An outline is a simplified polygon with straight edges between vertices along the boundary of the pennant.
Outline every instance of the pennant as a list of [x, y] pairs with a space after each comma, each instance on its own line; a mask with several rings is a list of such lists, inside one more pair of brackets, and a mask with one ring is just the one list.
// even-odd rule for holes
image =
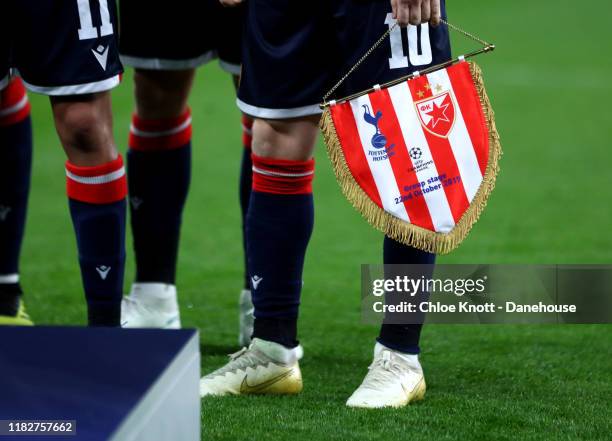
[[463, 240], [479, 217], [495, 184], [501, 152], [501, 147], [492, 109], [486, 93], [480, 68], [473, 62], [461, 61], [454, 65], [415, 77], [390, 87], [376, 88], [370, 93], [326, 106], [321, 121], [321, 127], [337, 179], [345, 196], [371, 225], [398, 241], [432, 253], [445, 254], [456, 248]]

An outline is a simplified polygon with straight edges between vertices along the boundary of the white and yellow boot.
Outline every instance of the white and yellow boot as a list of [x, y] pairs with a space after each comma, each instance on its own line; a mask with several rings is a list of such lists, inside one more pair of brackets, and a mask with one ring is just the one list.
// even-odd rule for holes
[[226, 365], [202, 378], [200, 382], [200, 396], [217, 396], [247, 394], [296, 394], [302, 391], [302, 379], [298, 361], [302, 355], [302, 348], [299, 346], [293, 349], [289, 349], [277, 343], [254, 338], [250, 346], [230, 355], [230, 360]]

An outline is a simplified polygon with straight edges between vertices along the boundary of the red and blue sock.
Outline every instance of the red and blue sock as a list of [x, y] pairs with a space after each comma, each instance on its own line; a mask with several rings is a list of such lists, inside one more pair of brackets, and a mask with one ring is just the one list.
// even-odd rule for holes
[[163, 119], [143, 119], [134, 114], [130, 131], [128, 159], [128, 167], [131, 221], [136, 259], [136, 281], [175, 284], [179, 242], [183, 208], [188, 194], [191, 172], [191, 137], [192, 131], [190, 110], [188, 109], [177, 118]]
[[122, 157], [101, 165], [89, 167], [76, 166], [66, 162], [67, 190], [71, 215], [76, 235], [83, 284], [88, 306], [88, 317], [90, 326], [119, 326], [123, 285], [125, 257], [125, 229], [127, 185]]
[[19, 282], [19, 260], [25, 224], [30, 183], [32, 156], [32, 131], [30, 113], [30, 107], [25, 88], [20, 79], [14, 78], [0, 93], [0, 315], [14, 316], [17, 312], [22, 291]]
[[[414, 274], [393, 274], [393, 270], [386, 268], [385, 277], [391, 279], [398, 275], [418, 278], [422, 277], [431, 278], [436, 255], [400, 243], [385, 236], [383, 248], [383, 260], [385, 265], [419, 265], [412, 268]], [[390, 313], [383, 321], [377, 341], [387, 347], [391, 349], [410, 354], [418, 354], [420, 350], [419, 344], [422, 324], [401, 324], [401, 314], [394, 319]], [[390, 292], [385, 301], [391, 303], [401, 301], [403, 297]], [[427, 293], [420, 293], [420, 295], [427, 295]]]
[[243, 152], [241, 164], [239, 183], [239, 196], [242, 219], [242, 230], [244, 261], [244, 289], [250, 289], [250, 279], [248, 273], [248, 264], [246, 238], [246, 215], [247, 215], [252, 186], [252, 162], [251, 158], [252, 134], [252, 130], [253, 120], [249, 117], [243, 114], [242, 118], [243, 142]]
[[297, 346], [297, 321], [302, 283], [302, 274], [306, 249], [312, 232], [314, 220], [314, 211], [312, 191], [312, 182], [314, 174], [314, 160], [302, 161], [293, 161], [259, 157], [253, 154], [253, 190], [251, 194], [246, 222], [249, 273], [251, 281], [251, 291], [255, 310], [254, 337], [279, 343], [289, 348]]

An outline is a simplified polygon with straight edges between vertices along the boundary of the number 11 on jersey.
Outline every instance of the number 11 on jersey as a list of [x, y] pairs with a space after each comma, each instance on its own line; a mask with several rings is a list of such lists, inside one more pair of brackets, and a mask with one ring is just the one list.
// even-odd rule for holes
[[98, 32], [98, 28], [93, 25], [92, 13], [89, 0], [76, 0], [79, 14], [80, 27], [78, 30], [79, 40], [95, 39], [113, 34], [113, 27], [110, 18], [110, 12], [108, 6], [108, 0], [98, 0], [100, 12], [101, 25]]

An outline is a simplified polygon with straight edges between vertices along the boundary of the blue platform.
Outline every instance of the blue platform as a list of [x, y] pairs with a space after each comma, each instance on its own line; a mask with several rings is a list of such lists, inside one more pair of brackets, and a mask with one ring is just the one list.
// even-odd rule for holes
[[0, 441], [19, 440], [126, 441], [195, 441], [200, 439], [200, 403], [199, 390], [200, 362], [198, 333], [194, 330], [150, 330], [68, 327], [0, 327], [0, 420], [76, 420], [76, 436], [0, 436]]

